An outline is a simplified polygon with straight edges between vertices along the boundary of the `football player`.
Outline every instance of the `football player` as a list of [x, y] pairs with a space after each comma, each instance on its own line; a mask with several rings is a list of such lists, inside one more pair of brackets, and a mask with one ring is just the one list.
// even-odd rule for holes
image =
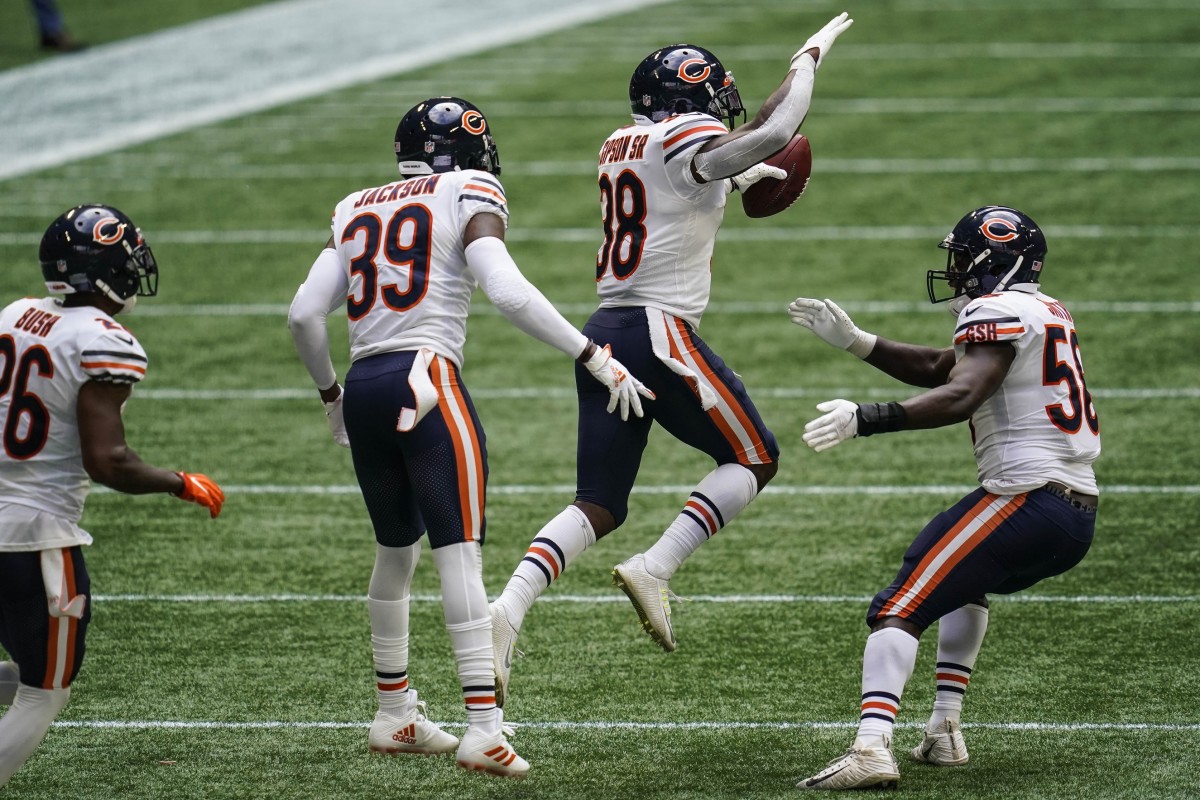
[[628, 88], [634, 123], [614, 131], [599, 151], [598, 179], [604, 241], [597, 254], [596, 276], [600, 305], [583, 330], [637, 372], [656, 395], [645, 416], [623, 426], [605, 417], [604, 400], [577, 369], [578, 417], [577, 498], [539, 531], [493, 609], [498, 694], [503, 703], [517, 635], [532, 604], [579, 554], [622, 524], [653, 420], [681, 441], [711, 456], [716, 468], [700, 481], [673, 522], [653, 547], [624, 561], [613, 570], [613, 582], [628, 595], [645, 631], [667, 652], [677, 648], [668, 596], [670, 579], [686, 558], [745, 508], [777, 472], [778, 447], [735, 372], [695, 333], [710, 295], [711, 257], [730, 189], [745, 189], [765, 176], [781, 178], [784, 171], [759, 163], [788, 144], [808, 112], [815, 74], [837, 37], [853, 23], [844, 12], [816, 33], [793, 55], [787, 77], [748, 124], [728, 130], [745, 112], [732, 73], [708, 50], [688, 44], [669, 45], [650, 54], [635, 69]]
[[206, 507], [215, 519], [225, 498], [219, 486], [204, 475], [166, 470], [144, 463], [126, 443], [121, 411], [135, 384], [145, 377], [148, 357], [134, 335], [113, 318], [134, 306], [138, 296], [156, 295], [158, 266], [138, 227], [118, 209], [102, 205], [80, 205], [62, 214], [47, 228], [40, 245], [41, 270], [48, 292], [64, 296], [15, 300], [0, 312], [0, 419], [4, 444], [0, 457], [0, 644], [13, 660], [0, 663], [0, 704], [10, 707], [0, 720], [0, 786], [4, 785], [34, 751], [69, 698], [72, 684], [82, 664], [91, 609], [90, 581], [81, 549], [93, 539], [79, 524], [90, 480], [127, 494], [165, 493]]
[[792, 320], [835, 347], [843, 348], [896, 379], [929, 390], [903, 402], [856, 404], [839, 398], [816, 406], [824, 415], [806, 424], [803, 441], [820, 453], [850, 438], [969, 422], [981, 486], [932, 520], [910, 545], [896, 579], [875, 596], [866, 618], [871, 630], [864, 652], [861, 716], [854, 745], [825, 769], [797, 784], [800, 789], [848, 789], [895, 786], [899, 776], [890, 745], [902, 691], [914, 668], [920, 635], [939, 619], [935, 704], [921, 743], [910, 754], [917, 761], [943, 766], [964, 765], [969, 757], [959, 725], [964, 695], [987, 627], [989, 593], [1012, 594], [1074, 567], [1087, 553], [1094, 534], [1098, 489], [1092, 465], [1100, 452], [1099, 420], [1086, 383], [1075, 324], [1065, 305], [1040, 291], [1040, 276], [1047, 248], [1043, 233], [1030, 217], [1012, 208], [987, 205], [964, 216], [939, 246], [949, 250], [947, 268], [926, 273], [931, 302], [947, 301], [957, 320], [952, 346], [940, 349], [896, 342], [864, 332], [833, 301], [798, 298], [788, 307]]
[[[503, 241], [509, 215], [498, 154], [487, 120], [475, 105], [456, 97], [435, 97], [417, 105], [402, 118], [394, 136], [401, 181], [352, 193], [335, 207], [332, 236], [296, 295], [288, 318], [296, 346], [324, 401], [335, 441], [349, 448], [378, 543], [368, 599], [379, 708], [369, 734], [369, 749], [385, 753], [457, 753], [458, 766], [510, 777], [522, 777], [530, 767], [506, 742], [494, 689], [491, 623], [481, 571], [481, 550], [485, 532], [484, 500], [488, 470], [484, 433], [460, 373], [470, 297], [477, 283], [497, 309], [520, 330], [572, 356], [605, 393], [607, 411], [619, 410], [621, 420], [642, 415], [641, 396], [653, 397], [609, 352], [572, 327], [518, 270]], [[445, 619], [455, 653], [469, 725], [461, 741], [430, 723], [408, 680], [409, 585], [426, 531], [441, 580]], [[325, 316], [344, 303], [347, 307], [352, 363], [343, 394], [330, 359]]]

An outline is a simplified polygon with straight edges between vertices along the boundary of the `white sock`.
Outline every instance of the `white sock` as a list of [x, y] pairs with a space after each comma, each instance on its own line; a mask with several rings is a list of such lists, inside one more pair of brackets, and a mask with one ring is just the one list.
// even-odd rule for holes
[[11, 707], [0, 719], [0, 788], [12, 777], [38, 747], [58, 713], [65, 707], [70, 696], [70, 688], [45, 690], [22, 684], [17, 688]]
[[596, 542], [595, 533], [587, 517], [577, 506], [571, 505], [544, 525], [531, 542], [527, 552], [517, 567], [498, 600], [504, 607], [509, 622], [519, 631], [526, 614], [536, 600], [566, 569], [571, 562]]
[[988, 608], [972, 603], [964, 606], [942, 617], [939, 622], [936, 679], [937, 689], [931, 717], [927, 727], [931, 729], [948, 719], [959, 722], [961, 714], [965, 692], [986, 632], [989, 613]]
[[433, 557], [440, 574], [445, 622], [455, 654], [469, 726], [477, 726], [490, 734], [499, 731], [500, 722], [495, 703], [495, 687], [490, 613], [482, 575], [481, 549], [478, 542], [466, 542], [433, 549]]
[[408, 710], [412, 701], [407, 672], [409, 636], [409, 593], [412, 577], [420, 555], [420, 543], [408, 547], [394, 548], [377, 545], [377, 552], [368, 595], [368, 610], [372, 632], [371, 639], [379, 709], [394, 716], [403, 716]]
[[0, 705], [12, 705], [19, 682], [19, 669], [15, 663], [10, 661], [0, 662]]
[[879, 747], [881, 738], [889, 747], [904, 686], [914, 670], [919, 640], [900, 628], [888, 627], [873, 632], [867, 639], [863, 657], [862, 701], [859, 727], [855, 742], [856, 747]]
[[659, 539], [644, 555], [647, 570], [660, 579], [669, 580], [674, 573], [691, 554], [748, 506], [757, 494], [757, 480], [750, 470], [738, 464], [724, 464], [709, 473], [694, 489], [680, 514]]

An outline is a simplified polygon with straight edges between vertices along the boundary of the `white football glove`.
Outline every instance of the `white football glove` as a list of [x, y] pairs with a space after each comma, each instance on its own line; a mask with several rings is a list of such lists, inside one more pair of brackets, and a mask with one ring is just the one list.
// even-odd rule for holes
[[343, 405], [344, 391], [334, 400], [323, 404], [325, 409], [328, 423], [335, 443], [343, 447], [349, 448], [350, 444], [344, 422], [343, 413]]
[[621, 363], [611, 356], [611, 348], [607, 345], [602, 348], [598, 347], [590, 358], [582, 363], [592, 375], [610, 391], [610, 400], [606, 410], [611, 414], [619, 404], [621, 420], [627, 421], [631, 407], [636, 416], [643, 417], [643, 411], [640, 396], [655, 400], [655, 394], [633, 377]]
[[802, 438], [805, 443], [817, 452], [827, 450], [848, 439], [858, 436], [857, 404], [843, 399], [836, 399], [817, 404], [816, 409], [825, 413], [806, 424]]
[[850, 27], [853, 23], [853, 19], [849, 19], [848, 12], [844, 12], [834, 18], [821, 29], [810, 37], [791, 59], [790, 69], [796, 69], [797, 63], [808, 50], [814, 48], [818, 48], [818, 54], [814, 68], [814, 73], [819, 67], [821, 62], [829, 51], [837, 37]]
[[730, 193], [735, 190], [743, 191], [764, 178], [772, 178], [780, 181], [787, 177], [787, 171], [764, 163], [759, 163], [730, 178], [725, 179], [726, 193]]
[[867, 358], [876, 344], [877, 336], [863, 331], [856, 326], [845, 311], [830, 299], [795, 298], [787, 309], [792, 322], [808, 329], [830, 345], [847, 351], [860, 358]]

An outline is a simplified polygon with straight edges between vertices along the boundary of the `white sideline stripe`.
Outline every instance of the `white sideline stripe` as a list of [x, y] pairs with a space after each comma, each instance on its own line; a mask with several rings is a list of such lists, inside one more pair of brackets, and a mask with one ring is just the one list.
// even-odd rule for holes
[[[156, 400], [215, 401], [254, 401], [293, 400], [312, 401], [316, 395], [313, 388], [223, 389], [145, 388], [138, 387], [136, 391], [136, 398]], [[780, 399], [798, 398], [867, 397], [897, 397], [897, 389], [838, 387], [827, 388], [799, 387], [754, 388], [754, 397]], [[576, 390], [566, 387], [488, 388], [470, 388], [470, 394], [473, 399], [572, 399], [576, 397]], [[1090, 392], [1095, 398], [1132, 399], [1200, 399], [1200, 387], [1171, 388], [1094, 389]]]
[[[718, 233], [718, 240], [740, 242], [844, 241], [875, 240], [940, 240], [946, 233], [946, 226], [817, 226], [760, 228], [750, 227], [723, 229]], [[328, 232], [315, 227], [308, 229], [213, 230], [163, 230], [152, 233], [151, 243], [210, 245], [277, 244], [320, 243], [328, 238]], [[1099, 225], [1046, 226], [1045, 232], [1055, 239], [1155, 238], [1183, 239], [1200, 237], [1200, 226], [1196, 225]], [[551, 242], [581, 242], [594, 243], [600, 238], [596, 228], [590, 227], [515, 228], [506, 234], [508, 241]], [[42, 232], [0, 233], [0, 246], [35, 246], [40, 243]]]
[[[366, 603], [367, 595], [303, 594], [241, 595], [236, 594], [115, 594], [93, 596], [96, 602], [228, 603], [235, 604], [291, 603]], [[1019, 594], [991, 598], [992, 602], [1009, 603], [1094, 604], [1167, 604], [1200, 602], [1200, 595], [1085, 595], [1067, 596]], [[871, 602], [873, 595], [691, 595], [680, 599], [685, 602], [724, 604], [830, 604]], [[553, 593], [539, 598], [536, 602], [576, 604], [628, 603], [624, 595], [617, 593], [598, 595], [574, 595]], [[442, 603], [441, 595], [413, 594], [410, 600], [420, 603]]]
[[[159, 304], [145, 303], [137, 306], [135, 319], [146, 317], [212, 316], [286, 316], [289, 306], [285, 304]], [[1200, 313], [1200, 301], [1073, 301], [1063, 299], [1064, 303], [1075, 312], [1118, 313]], [[922, 302], [886, 301], [858, 301], [849, 300], [838, 303], [849, 313], [892, 314], [925, 313], [947, 314], [945, 306]], [[709, 304], [705, 314], [781, 314], [786, 305], [779, 302], [734, 301], [726, 302], [717, 301]], [[559, 303], [554, 305], [562, 314], [589, 314], [597, 308], [596, 302], [583, 303]], [[470, 315], [499, 315], [498, 311], [489, 303], [471, 304]]]
[[[979, 485], [897, 485], [819, 486], [781, 485], [771, 483], [761, 493], [792, 496], [840, 496], [853, 495], [888, 496], [963, 495], [976, 489]], [[359, 485], [303, 485], [233, 484], [222, 486], [226, 494], [265, 495], [359, 495]], [[1102, 494], [1139, 495], [1191, 495], [1200, 494], [1200, 485], [1106, 485], [1101, 486]], [[576, 487], [572, 484], [505, 485], [505, 484], [487, 486], [488, 495], [521, 495], [574, 494]], [[633, 487], [632, 494], [659, 495], [687, 495], [696, 487], [690, 485], [646, 485]], [[101, 495], [118, 493], [103, 486], [93, 486], [89, 493]]]
[[[5, 135], [0, 140], [0, 180], [5, 179], [381, 78], [426, 65], [454, 59], [650, 5], [664, 0], [489, 0], [442, 0], [436, 3], [398, 3], [393, 0], [292, 0], [272, 3], [89, 49], [68, 59], [51, 59], [0, 73], [0, 104], [6, 112]], [[105, 75], [108, 87], [118, 86], [98, 103], [92, 83], [75, 79], [82, 74]], [[399, 31], [421, 31], [398, 46]]]
[[[981, 97], [846, 98], [821, 98], [813, 103], [821, 115], [926, 114], [1000, 113], [1009, 114], [1069, 114], [1073, 113], [1118, 114], [1155, 112], [1164, 113], [1192, 113], [1200, 110], [1200, 97], [1021, 97]], [[582, 100], [578, 101], [508, 101], [488, 102], [489, 117], [520, 117], [526, 119], [541, 117], [617, 117], [628, 114], [628, 105], [615, 101]]]
[[[559, 730], [840, 730], [857, 728], [858, 722], [801, 721], [797, 722], [716, 721], [670, 722], [596, 721], [521, 721], [514, 724], [519, 728]], [[369, 728], [370, 722], [291, 721], [173, 721], [58, 720], [53, 723], [54, 728], [128, 730], [277, 730], [281, 729], [356, 730]], [[996, 723], [962, 723], [962, 729], [1034, 732], [1114, 731], [1119, 732], [1158, 731], [1200, 731], [1200, 724], [1186, 723], [1112, 723], [1000, 722]], [[436, 725], [445, 728], [466, 728], [466, 722], [436, 721]], [[924, 722], [899, 722], [895, 727], [908, 728], [923, 727]]]

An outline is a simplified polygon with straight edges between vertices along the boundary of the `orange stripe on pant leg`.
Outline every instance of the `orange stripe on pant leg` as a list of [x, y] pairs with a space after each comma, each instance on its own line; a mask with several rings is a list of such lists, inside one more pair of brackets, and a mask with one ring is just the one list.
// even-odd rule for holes
[[[714, 373], [702, 354], [699, 353], [692, 340], [691, 336], [683, 322], [677, 318], [673, 318], [674, 323], [689, 351], [711, 385], [719, 392], [734, 415], [745, 431], [754, 449], [754, 453], [761, 463], [770, 463], [771, 459], [768, 455], [755, 426], [725, 383]], [[712, 409], [709, 413], [714, 413], [718, 409]]]
[[[73, 672], [75, 657], [75, 642], [78, 631], [78, 620], [72, 617], [67, 620], [68, 626], [64, 668], [62, 685], [65, 687], [70, 685], [73, 678]], [[76, 596], [76, 585], [74, 563], [70, 549], [64, 549], [63, 554], [66, 589], [66, 602], [70, 602]]]
[[958, 563], [969, 554], [1000, 524], [1022, 505], [1026, 496], [1022, 494], [1007, 501], [974, 531], [967, 540], [961, 543], [955, 550], [928, 579], [923, 587], [906, 604], [906, 609], [895, 612], [900, 599], [916, 585], [938, 554], [944, 552], [954, 538], [973, 521], [978, 519], [1000, 496], [989, 494], [984, 497], [986, 505], [981, 509], [979, 504], [941, 540], [936, 551], [931, 551], [911, 575], [904, 588], [904, 592], [895, 595], [888, 604], [896, 616], [908, 617], [920, 606]]
[[923, 572], [966, 526], [980, 515], [998, 496], [988, 493], [955, 524], [926, 554], [910, 574], [906, 581], [880, 611], [878, 616], [887, 616], [900, 598], [907, 594]]
[[48, 690], [55, 688], [54, 680], [59, 656], [58, 643], [60, 631], [60, 626], [64, 620], [61, 618], [50, 616], [47, 610], [48, 625], [46, 669], [41, 687]]
[[452, 401], [443, 385], [444, 371], [441, 357], [434, 357], [430, 363], [432, 381], [437, 388], [439, 396], [439, 409], [452, 441], [454, 452], [457, 477], [459, 506], [464, 528], [464, 536], [469, 542], [472, 538], [471, 533], [473, 529], [469, 493], [469, 484], [466, 469], [465, 447], [449, 405]]
[[473, 418], [458, 381], [457, 372], [452, 363], [447, 366], [449, 380], [454, 400], [459, 410], [463, 425], [464, 445], [470, 447], [470, 452], [473, 457], [473, 468], [476, 490], [474, 496], [467, 498], [472, 504], [472, 525], [468, 531], [468, 540], [474, 540], [481, 529], [484, 517], [485, 489], [482, 449], [477, 437]]
[[1022, 494], [1016, 496], [999, 509], [994, 515], [981, 525], [977, 531], [951, 556], [917, 594], [904, 610], [898, 614], [902, 617], [908, 617], [926, 600], [931, 592], [939, 586], [946, 576], [989, 535], [1018, 509], [1022, 506], [1028, 494]]
[[[731, 447], [738, 455], [738, 462], [744, 465], [748, 465], [748, 460], [743, 457], [744, 447], [718, 408], [714, 407], [705, 412], [715, 424]], [[671, 356], [682, 363], [686, 363], [673, 337], [668, 336], [669, 345]], [[699, 398], [699, 390], [695, 389], [696, 393]]]

